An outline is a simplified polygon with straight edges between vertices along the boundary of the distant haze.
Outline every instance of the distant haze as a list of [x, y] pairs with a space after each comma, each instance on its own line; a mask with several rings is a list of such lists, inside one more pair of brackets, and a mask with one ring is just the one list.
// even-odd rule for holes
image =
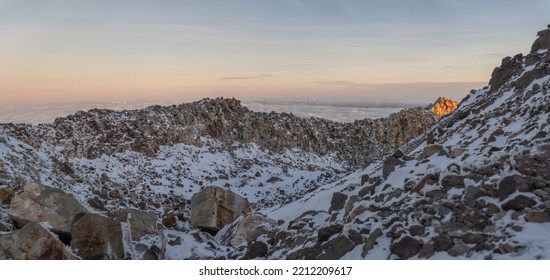
[[439, 94], [460, 100], [469, 90], [486, 84], [492, 70], [504, 56], [527, 51], [526, 47], [535, 39], [535, 33], [549, 23], [550, 1], [486, 1], [436, 0], [414, 1], [320, 0], [194, 0], [171, 1], [136, 0], [100, 1], [90, 0], [0, 0], [0, 99], [2, 104], [15, 103], [83, 102], [116, 100], [123, 101], [170, 99], [191, 101], [206, 97], [225, 96], [248, 100], [261, 99], [294, 100], [340, 100], [357, 101], [386, 100], [410, 103], [426, 102]]

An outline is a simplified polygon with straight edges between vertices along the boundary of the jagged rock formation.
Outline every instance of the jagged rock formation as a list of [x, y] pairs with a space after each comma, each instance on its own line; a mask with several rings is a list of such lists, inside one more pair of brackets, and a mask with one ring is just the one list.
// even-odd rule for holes
[[437, 116], [442, 117], [450, 114], [455, 111], [458, 106], [459, 102], [457, 101], [451, 100], [444, 97], [440, 97], [436, 100], [437, 101], [429, 106], [428, 105], [428, 110], [433, 113]]
[[340, 159], [345, 160], [354, 165], [362, 166], [373, 159], [392, 151], [409, 140], [421, 134], [436, 120], [432, 114], [421, 108], [408, 109], [385, 118], [372, 120], [367, 119], [350, 123], [341, 123], [315, 118], [306, 119], [285, 113], [255, 113], [242, 106], [238, 100], [218, 98], [219, 99], [205, 99], [194, 103], [169, 106], [152, 106], [142, 110], [124, 111], [117, 111], [94, 109], [87, 112], [80, 111], [73, 115], [55, 120], [53, 124], [44, 124], [36, 126], [4, 124], [0, 127], [11, 135], [35, 148], [39, 147], [44, 143], [62, 149], [62, 154], [67, 157], [84, 157], [90, 159], [131, 150], [153, 157], [162, 146], [180, 143], [200, 146], [205, 144], [201, 137], [210, 137], [230, 145], [236, 142], [257, 144], [261, 147], [277, 152], [286, 149], [296, 148], [322, 155], [336, 153]]

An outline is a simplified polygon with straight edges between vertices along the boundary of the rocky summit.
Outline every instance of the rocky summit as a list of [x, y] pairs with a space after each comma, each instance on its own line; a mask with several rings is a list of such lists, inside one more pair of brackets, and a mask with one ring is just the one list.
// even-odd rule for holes
[[249, 110], [234, 99], [206, 99], [193, 103], [128, 111], [92, 110], [57, 119], [51, 125], [0, 124], [0, 258], [5, 259], [550, 259], [550, 246], [547, 240], [550, 222], [550, 28], [538, 33], [529, 53], [504, 58], [501, 65], [494, 70], [488, 86], [471, 92], [459, 103], [442, 98], [429, 108], [413, 108], [379, 119], [341, 123], [315, 118], [302, 118], [286, 113], [257, 113]]
[[428, 105], [428, 110], [440, 117], [448, 115], [455, 111], [457, 109], [459, 102], [457, 101], [451, 100], [444, 97], [440, 97], [436, 100], [437, 101], [429, 106]]

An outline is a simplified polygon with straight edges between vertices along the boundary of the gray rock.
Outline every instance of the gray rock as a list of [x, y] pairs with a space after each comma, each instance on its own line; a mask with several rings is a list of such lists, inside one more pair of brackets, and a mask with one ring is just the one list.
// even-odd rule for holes
[[404, 237], [398, 241], [392, 244], [391, 249], [390, 249], [392, 254], [396, 254], [400, 259], [408, 259], [418, 254], [421, 248], [419, 241], [409, 236]]
[[501, 201], [505, 199], [513, 193], [517, 191], [521, 191], [524, 192], [529, 190], [529, 181], [525, 178], [521, 176], [516, 175], [506, 177], [499, 183], [497, 191], [497, 195]]
[[400, 149], [396, 149], [398, 150], [394, 150], [396, 151], [392, 154], [393, 156], [394, 157], [398, 159], [402, 158], [404, 155], [404, 154]]
[[220, 240], [222, 244], [229, 246], [237, 247], [250, 244], [260, 236], [266, 233], [276, 226], [277, 226], [277, 222], [259, 214], [253, 214], [239, 218], [231, 224], [226, 226], [215, 235]]
[[70, 234], [72, 224], [76, 216], [81, 213], [87, 212], [85, 208], [71, 195], [57, 189], [33, 183], [27, 183], [24, 188], [24, 192], [14, 197], [11, 202], [9, 210], [10, 217], [17, 227], [21, 227], [30, 222], [38, 223], [43, 222], [49, 223], [52, 231], [61, 235], [64, 239]]
[[0, 189], [0, 206], [3, 205], [10, 205], [14, 195], [14, 191], [11, 188], [5, 187], [1, 188]]
[[7, 234], [0, 234], [0, 260], [12, 259], [17, 260], [75, 260], [79, 258], [72, 252], [50, 232], [37, 223], [29, 222], [21, 229]]
[[442, 185], [447, 191], [453, 188], [464, 188], [465, 186], [464, 182], [464, 178], [463, 176], [455, 175], [449, 175], [442, 178], [441, 182]]
[[424, 236], [425, 230], [426, 229], [422, 226], [418, 225], [414, 225], [409, 228], [409, 232], [411, 235], [412, 236]]
[[462, 236], [462, 241], [467, 244], [479, 244], [484, 242], [486, 238], [487, 237], [483, 234], [469, 233], [467, 233]]
[[357, 195], [354, 195], [350, 196], [345, 205], [344, 210], [345, 213], [344, 216], [348, 216], [351, 211], [352, 211], [355, 204], [355, 203], [359, 201], [359, 196]]
[[468, 251], [468, 246], [462, 242], [460, 239], [459, 241], [455, 243], [453, 247], [446, 251], [451, 256], [456, 257], [461, 256], [467, 253]]
[[387, 179], [390, 174], [396, 169], [394, 168], [404, 163], [403, 161], [392, 156], [390, 156], [386, 158], [383, 163], [383, 178], [386, 179]]
[[244, 258], [247, 259], [252, 259], [261, 258], [266, 256], [268, 252], [268, 246], [264, 242], [258, 241], [254, 241], [249, 247], [248, 245], [247, 251]]
[[381, 236], [383, 232], [382, 231], [380, 228], [376, 228], [369, 236], [363, 247], [363, 248], [361, 256], [364, 257], [368, 254], [369, 251], [373, 248], [376, 243], [377, 239]]
[[137, 241], [142, 237], [148, 235], [159, 235], [157, 224], [158, 218], [156, 214], [152, 213], [148, 213], [141, 211], [133, 209], [123, 209], [118, 212], [111, 217], [118, 222], [124, 222], [129, 223], [130, 228], [131, 232], [131, 236], [132, 240]]
[[339, 224], [335, 224], [330, 226], [322, 228], [318, 231], [318, 243], [322, 243], [326, 241], [331, 237], [334, 235], [342, 233], [343, 225]]
[[322, 252], [316, 259], [321, 260], [337, 260], [344, 256], [348, 252], [352, 250], [356, 245], [344, 235], [341, 235], [325, 243], [321, 246]]
[[504, 204], [503, 204], [501, 208], [506, 211], [511, 210], [522, 210], [528, 207], [530, 207], [536, 204], [535, 200], [532, 199], [524, 195], [519, 195]]
[[486, 192], [480, 188], [475, 186], [467, 186], [466, 189], [464, 197], [464, 200], [468, 202], [468, 201], [472, 201], [482, 196], [487, 195], [487, 192]]
[[429, 145], [425, 147], [424, 148], [417, 158], [418, 160], [422, 160], [427, 158], [435, 154], [439, 154], [443, 152], [444, 150], [443, 146], [434, 144], [433, 145]]
[[439, 235], [435, 237], [431, 240], [434, 242], [434, 246], [436, 251], [446, 251], [450, 249], [454, 246], [454, 244], [453, 240], [449, 236], [443, 235]]
[[549, 214], [546, 212], [530, 212], [525, 215], [525, 219], [529, 222], [538, 223], [545, 223], [550, 222], [550, 214]]
[[364, 174], [361, 176], [361, 180], [360, 185], [362, 186], [368, 182], [370, 178], [368, 174]]
[[251, 212], [248, 200], [240, 196], [229, 190], [218, 187], [209, 187], [193, 195], [191, 202], [191, 225], [195, 228], [200, 228], [216, 232], [218, 231], [226, 225], [229, 224], [242, 214], [247, 214]]
[[97, 214], [87, 213], [77, 219], [73, 225], [71, 233], [71, 247], [77, 250], [77, 254], [84, 259], [123, 259], [125, 256], [122, 235], [121, 223], [114, 220]]
[[340, 210], [344, 207], [348, 196], [339, 192], [335, 192], [332, 197], [330, 211], [336, 211]]

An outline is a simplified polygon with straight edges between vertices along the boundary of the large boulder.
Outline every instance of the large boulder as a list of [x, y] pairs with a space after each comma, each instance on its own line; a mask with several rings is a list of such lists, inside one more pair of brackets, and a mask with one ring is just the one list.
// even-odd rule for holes
[[21, 229], [8, 234], [0, 235], [0, 259], [31, 260], [70, 260], [79, 259], [66, 246], [40, 224], [29, 222]]
[[152, 213], [147, 213], [139, 210], [131, 209], [122, 209], [116, 213], [111, 216], [115, 221], [124, 223], [128, 223], [131, 234], [132, 240], [137, 241], [142, 237], [148, 235], [159, 235], [157, 224], [158, 219], [156, 214]]
[[59, 235], [63, 238], [69, 236], [72, 224], [76, 216], [81, 213], [88, 212], [73, 196], [55, 188], [49, 187], [34, 183], [27, 183], [24, 187], [24, 192], [14, 197], [11, 202], [8, 214], [16, 226], [20, 228], [30, 222], [40, 223], [45, 222], [51, 226], [51, 230]]
[[218, 187], [209, 187], [198, 193], [194, 194], [191, 200], [191, 225], [195, 228], [200, 228], [215, 233], [228, 224], [229, 224], [242, 214], [248, 214], [250, 211], [250, 206], [248, 200], [240, 196], [229, 190]]
[[121, 223], [109, 218], [97, 214], [85, 213], [74, 222], [71, 233], [72, 237], [71, 243], [71, 247], [77, 250], [77, 254], [84, 259], [122, 259], [125, 257], [122, 233]]

